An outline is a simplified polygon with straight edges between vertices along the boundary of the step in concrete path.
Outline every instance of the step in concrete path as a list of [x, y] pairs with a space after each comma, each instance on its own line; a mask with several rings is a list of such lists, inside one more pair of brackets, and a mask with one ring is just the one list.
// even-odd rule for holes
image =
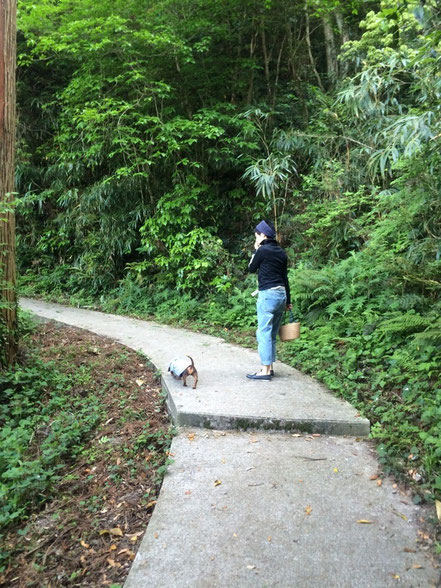
[[[275, 363], [276, 376], [271, 382], [248, 380], [245, 375], [256, 371], [259, 366], [258, 352], [225, 343], [223, 339], [135, 319], [22, 298], [21, 307], [43, 318], [55, 320], [91, 331], [100, 335], [110, 337], [127, 346], [144, 352], [162, 373], [163, 384], [168, 393], [168, 408], [176, 425], [222, 429], [239, 428], [244, 429], [287, 430], [326, 434], [363, 436], [369, 434], [369, 422], [358, 415], [357, 411], [345, 401], [332, 395], [315, 380], [282, 363]], [[181, 382], [174, 380], [167, 371], [168, 364], [173, 358], [187, 354], [193, 357], [199, 373], [198, 389], [184, 388]]]
[[[256, 353], [229, 345], [219, 339], [141, 321], [24, 299], [20, 304], [40, 317], [87, 329], [145, 352], [162, 371], [175, 354], [194, 354], [200, 373], [200, 386], [197, 391], [183, 389], [165, 377], [170, 397], [170, 406], [179, 424], [190, 422], [191, 428], [181, 427], [171, 446], [174, 461], [165, 477], [158, 502], [125, 584], [125, 588], [273, 588], [333, 587], [337, 588], [426, 587], [440, 586], [440, 572], [426, 548], [423, 531], [419, 527], [426, 510], [412, 504], [411, 496], [386, 477], [381, 485], [371, 478], [380, 470], [376, 455], [369, 441], [361, 438], [369, 430], [352, 408], [334, 398], [314, 381], [283, 365], [276, 365], [279, 376], [269, 383], [246, 381], [243, 374], [256, 368]], [[331, 432], [335, 435], [256, 431], [241, 432], [230, 429], [242, 424], [265, 427]], [[230, 430], [203, 430], [195, 425], [227, 426]], [[234, 373], [225, 380], [225, 368]]]

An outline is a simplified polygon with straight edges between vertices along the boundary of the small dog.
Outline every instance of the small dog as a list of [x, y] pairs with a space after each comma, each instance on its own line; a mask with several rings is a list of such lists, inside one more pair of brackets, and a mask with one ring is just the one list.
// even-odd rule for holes
[[190, 366], [187, 359], [183, 357], [172, 360], [169, 365], [168, 370], [174, 378], [178, 380], [183, 379], [183, 386], [186, 387], [187, 386], [186, 381], [188, 376], [192, 376], [194, 380], [193, 389], [196, 389], [198, 381], [198, 373], [194, 364], [193, 360], [190, 356], [186, 356], [191, 360]]

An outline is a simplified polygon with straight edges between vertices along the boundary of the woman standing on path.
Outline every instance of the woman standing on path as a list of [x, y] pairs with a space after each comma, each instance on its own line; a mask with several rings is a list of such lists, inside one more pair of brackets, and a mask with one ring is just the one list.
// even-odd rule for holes
[[276, 234], [273, 224], [269, 221], [262, 220], [255, 228], [255, 253], [252, 257], [248, 267], [249, 272], [253, 273], [258, 272], [258, 288], [257, 313], [258, 325], [257, 332], [258, 350], [261, 361], [261, 370], [254, 374], [247, 374], [248, 378], [258, 380], [270, 380], [274, 374], [273, 365], [276, 358], [276, 338], [283, 315], [284, 310], [293, 308], [290, 302], [290, 291], [287, 274], [287, 256], [284, 250], [276, 240]]

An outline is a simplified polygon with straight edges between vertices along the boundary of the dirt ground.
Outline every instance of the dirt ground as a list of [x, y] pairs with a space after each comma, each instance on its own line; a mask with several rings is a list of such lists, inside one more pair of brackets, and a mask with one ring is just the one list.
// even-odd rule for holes
[[64, 362], [66, 371], [86, 368], [91, 371], [86, 393], [97, 393], [105, 407], [105, 417], [79, 459], [66, 470], [44, 507], [18, 526], [4, 533], [1, 540], [12, 554], [8, 568], [0, 577], [0, 585], [15, 587], [98, 586], [122, 586], [153, 511], [159, 491], [172, 434], [157, 377], [146, 359], [135, 352], [113, 341], [79, 329], [49, 323], [39, 327], [29, 344], [40, 347], [42, 358]]

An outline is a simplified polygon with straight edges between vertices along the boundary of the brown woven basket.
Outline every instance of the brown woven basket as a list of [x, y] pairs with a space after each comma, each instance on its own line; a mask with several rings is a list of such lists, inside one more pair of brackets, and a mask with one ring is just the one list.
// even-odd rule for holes
[[300, 337], [300, 322], [290, 322], [281, 326], [279, 330], [279, 336], [281, 341], [287, 341], [296, 339]]
[[300, 322], [295, 321], [293, 313], [291, 309], [289, 311], [289, 323], [282, 325], [279, 329], [279, 336], [281, 341], [288, 341], [296, 339], [300, 337]]

